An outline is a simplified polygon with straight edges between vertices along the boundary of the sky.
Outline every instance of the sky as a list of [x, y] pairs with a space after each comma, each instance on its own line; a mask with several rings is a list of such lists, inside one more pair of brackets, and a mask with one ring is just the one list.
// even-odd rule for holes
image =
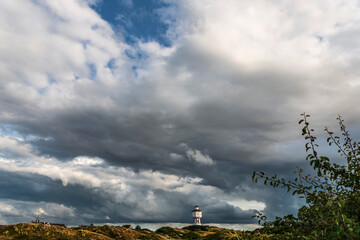
[[66, 0], [62, 1], [42, 0], [2, 0], [0, 4], [0, 224], [32, 221], [37, 216], [46, 221], [61, 222], [69, 225], [111, 223], [141, 223], [155, 226], [192, 223], [191, 211], [196, 204], [203, 210], [203, 222], [235, 227], [243, 226], [248, 227], [255, 223], [254, 214], [262, 212], [271, 218], [295, 212], [304, 202], [280, 189], [275, 189], [251, 182], [251, 173], [255, 170], [290, 178], [297, 166], [307, 168], [303, 141], [298, 121], [302, 112], [311, 114], [310, 121], [323, 146], [321, 150], [337, 160], [337, 156], [325, 146], [323, 127], [337, 130], [336, 118], [340, 113], [354, 138], [360, 134], [359, 114], [360, 62], [360, 2], [352, 0], [300, 0], [296, 1], [278, 0], [195, 0]]

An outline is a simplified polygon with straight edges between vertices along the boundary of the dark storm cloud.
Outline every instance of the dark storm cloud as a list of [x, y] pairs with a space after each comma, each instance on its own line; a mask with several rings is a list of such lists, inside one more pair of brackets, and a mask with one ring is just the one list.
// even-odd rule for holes
[[[54, 118], [44, 120], [40, 119], [18, 123], [21, 127], [16, 129], [23, 135], [39, 135], [44, 138], [36, 139], [28, 141], [33, 145], [43, 154], [53, 156], [60, 159], [67, 160], [83, 155], [100, 157], [116, 165], [131, 167], [136, 170], [145, 169], [159, 170], [165, 172], [186, 175], [204, 177], [205, 181], [224, 187], [233, 187], [234, 185], [226, 186], [223, 182], [232, 181], [233, 176], [219, 176], [228, 169], [234, 172], [244, 172], [244, 167], [248, 173], [257, 165], [251, 162], [260, 151], [256, 149], [260, 146], [266, 147], [272, 141], [265, 134], [267, 125], [262, 129], [257, 122], [252, 128], [248, 123], [245, 128], [237, 125], [236, 132], [221, 128], [209, 127], [206, 121], [191, 121], [195, 118], [190, 115], [189, 119], [179, 118], [173, 119], [160, 116], [157, 112], [143, 113], [137, 113], [133, 117], [119, 112], [120, 116], [100, 110], [85, 111], [68, 112], [64, 114], [54, 114]], [[218, 163], [214, 166], [204, 166], [188, 160], [180, 143], [186, 143], [192, 148], [197, 149], [207, 154]], [[176, 153], [184, 157], [179, 161], [173, 161], [170, 157], [170, 153]], [[162, 127], [167, 124], [173, 124], [173, 128]], [[229, 119], [224, 118], [224, 126]], [[240, 115], [236, 121], [241, 122]], [[182, 124], [188, 120], [188, 124]]]
[[[203, 179], [201, 184], [215, 187], [229, 193], [233, 192], [239, 197], [250, 201], [255, 199], [265, 203], [270, 210], [270, 216], [283, 209], [288, 202], [285, 194], [280, 198], [273, 198], [275, 190], [262, 187], [251, 183], [251, 173], [255, 170], [271, 170], [279, 174], [288, 173], [289, 169], [295, 169], [295, 164], [290, 162], [268, 164], [252, 162], [256, 157], [256, 152], [246, 146], [242, 150], [237, 143], [241, 142], [241, 138], [245, 131], [246, 144], [259, 146], [261, 143], [266, 144], [266, 139], [259, 133], [258, 139], [246, 128], [242, 132], [238, 127], [236, 133], [225, 130], [208, 127], [201, 129], [199, 123], [190, 121], [186, 124], [187, 119], [167, 119], [156, 113], [136, 114], [132, 116], [123, 115], [119, 117], [100, 110], [99, 111], [66, 112], [65, 117], [58, 113], [48, 122], [39, 120], [21, 123], [21, 128], [13, 127], [21, 134], [39, 135], [50, 140], [46, 140], [41, 138], [29, 141], [41, 154], [53, 156], [64, 161], [83, 155], [99, 157], [114, 165], [130, 167], [137, 171], [145, 169], [183, 176], [199, 177]], [[75, 207], [79, 212], [89, 212], [94, 216], [109, 216], [111, 221], [118, 222], [138, 221], [161, 222], [172, 221], [187, 222], [189, 218], [188, 213], [183, 209], [190, 209], [196, 204], [203, 206], [206, 213], [203, 221], [209, 222], [246, 223], [255, 221], [249, 217], [254, 215], [254, 211], [242, 211], [224, 202], [214, 199], [212, 203], [205, 202], [201, 196], [195, 197], [161, 191], [156, 191], [156, 196], [160, 199], [166, 199], [162, 206], [169, 213], [159, 217], [149, 216], [145, 214], [135, 217], [128, 217], [132, 211], [136, 211], [137, 205], [131, 202], [115, 202], [107, 200], [107, 196], [85, 189], [70, 191], [75, 187], [71, 185], [64, 187], [58, 184], [59, 189], [53, 188], [58, 194], [52, 195], [52, 191], [45, 191], [42, 195], [29, 193], [33, 200], [52, 201], [55, 200], [46, 196], [71, 196], [72, 202], [59, 198], [54, 202], [61, 203]], [[200, 150], [215, 160], [216, 165], [206, 166], [189, 161], [183, 148], [178, 145], [185, 142], [191, 147]], [[169, 123], [183, 128], [166, 129], [161, 126]], [[182, 155], [182, 159], [175, 161], [170, 158], [171, 153]], [[92, 197], [94, 202], [87, 201], [83, 207], [83, 196]], [[261, 189], [261, 194], [254, 194], [254, 190], [249, 192], [249, 186], [254, 189]], [[104, 222], [103, 218], [95, 219], [91, 222]], [[147, 189], [137, 188], [137, 191], [147, 193]], [[147, 197], [140, 194], [134, 200]], [[169, 209], [177, 209], [174, 213]], [[120, 211], [113, 211], [116, 207]]]
[[60, 181], [53, 181], [46, 177], [30, 174], [16, 174], [1, 171], [1, 175], [0, 186], [2, 190], [0, 194], [0, 197], [6, 199], [14, 199], [22, 201], [42, 202], [40, 201], [62, 204], [75, 207], [80, 209], [84, 209], [94, 207], [99, 207], [99, 205], [103, 200], [100, 195], [95, 197], [93, 193], [85, 189], [80, 185], [71, 185], [64, 187]]

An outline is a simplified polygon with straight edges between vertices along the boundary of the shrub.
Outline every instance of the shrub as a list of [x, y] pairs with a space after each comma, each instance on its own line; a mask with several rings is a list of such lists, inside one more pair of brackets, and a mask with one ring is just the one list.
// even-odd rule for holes
[[325, 131], [328, 135], [327, 141], [330, 146], [335, 146], [340, 156], [344, 158], [344, 164], [333, 163], [328, 157], [319, 155], [317, 151], [318, 147], [315, 137], [308, 121], [309, 116], [304, 113], [298, 124], [303, 124], [302, 133], [306, 141], [305, 147], [307, 154], [306, 159], [314, 170], [314, 174], [304, 173], [303, 169], [299, 168], [293, 173], [296, 175], [294, 180], [286, 180], [277, 176], [268, 177], [264, 172], [254, 172], [252, 180], [257, 182], [259, 178], [263, 179], [265, 185], [268, 184], [273, 187], [281, 187], [306, 200], [306, 205], [299, 209], [297, 216], [289, 215], [281, 218], [277, 217], [275, 221], [271, 222], [266, 222], [266, 217], [261, 215], [257, 216], [264, 227], [261, 232], [269, 233], [282, 234], [281, 238], [278, 236], [273, 239], [359, 239], [360, 231], [360, 148], [359, 143], [351, 139], [349, 133], [346, 129], [344, 122], [340, 116], [337, 118], [343, 140], [325, 127]]
[[159, 234], [164, 234], [170, 236], [168, 237], [179, 238], [178, 233], [176, 230], [170, 227], [162, 227], [158, 229], [155, 232]]

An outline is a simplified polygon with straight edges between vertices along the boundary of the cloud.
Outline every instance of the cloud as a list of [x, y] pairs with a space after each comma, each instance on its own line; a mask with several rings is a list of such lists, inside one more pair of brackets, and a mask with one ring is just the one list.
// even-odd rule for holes
[[[211, 196], [215, 193], [226, 195], [222, 190], [214, 187], [201, 185], [202, 178], [181, 177], [174, 175], [159, 173], [161, 172], [147, 171], [135, 172], [130, 169], [119, 167], [109, 166], [101, 159], [82, 156], [66, 162], [62, 162], [52, 158], [42, 157], [37, 156], [36, 151], [31, 146], [11, 137], [0, 136], [0, 140], [7, 140], [11, 139], [16, 143], [11, 146], [11, 152], [22, 151], [26, 146], [29, 157], [25, 160], [22, 159], [0, 158], [0, 170], [21, 175], [27, 174], [44, 176], [54, 181], [60, 180], [63, 186], [74, 185], [79, 185], [96, 195], [100, 195], [106, 199], [106, 203], [102, 203], [99, 199], [99, 205], [105, 204], [105, 209], [99, 211], [98, 216], [95, 211], [93, 214], [83, 216], [84, 213], [77, 213], [80, 215], [72, 221], [78, 221], [83, 217], [94, 220], [96, 219], [100, 220], [104, 218], [123, 220], [128, 219], [135, 220], [139, 218], [148, 221], [166, 221], [169, 217], [168, 213], [176, 213], [174, 220], [182, 220], [188, 217], [185, 210], [184, 212], [181, 205], [187, 202], [189, 210], [194, 202], [204, 202], [204, 208], [210, 208], [213, 203], [219, 201]], [[50, 203], [36, 209], [33, 215], [51, 218], [70, 216], [75, 216], [75, 208], [71, 207], [67, 207], [62, 204]], [[174, 209], [164, 208], [168, 204], [165, 198], [173, 198], [176, 196], [183, 200], [171, 205], [179, 207]], [[47, 187], [35, 187], [39, 191], [47, 191]], [[211, 203], [207, 203], [202, 200], [204, 197], [212, 199]], [[240, 218], [242, 212], [235, 214]], [[254, 209], [258, 208], [261, 204], [257, 206], [253, 205]], [[251, 213], [255, 210], [245, 209]], [[191, 198], [184, 201], [190, 194]], [[124, 212], [125, 205], [128, 210]], [[121, 215], [116, 217], [113, 213]], [[213, 219], [210, 214], [208, 219]], [[246, 206], [247, 200], [243, 200]], [[104, 217], [99, 219], [99, 215]]]
[[208, 155], [204, 154], [203, 154], [198, 150], [189, 148], [186, 143], [181, 143], [180, 146], [185, 149], [186, 156], [187, 156], [190, 161], [194, 161], [202, 165], [214, 165], [215, 163]]
[[[187, 210], [198, 204], [203, 207], [207, 222], [251, 222], [250, 215], [257, 209], [262, 209], [271, 216], [293, 212], [300, 203], [285, 193], [251, 183], [251, 173], [256, 169], [287, 176], [305, 159], [297, 121], [303, 110], [313, 114], [314, 128], [321, 129], [340, 113], [345, 116], [348, 123], [358, 129], [358, 42], [359, 7], [356, 1], [333, 1], [325, 7], [318, 1], [299, 1], [290, 5], [285, 1], [201, 1], [169, 1], [153, 15], [169, 27], [166, 35], [170, 44], [165, 46], [155, 41], [145, 41], [114, 31], [109, 23], [89, 6], [95, 1], [67, 1], [63, 3], [16, 0], [0, 2], [0, 121], [1, 125], [0, 150], [1, 171], [3, 175], [1, 199], [20, 202], [24, 209], [30, 206], [50, 212], [45, 206], [46, 202], [72, 209], [78, 222], [102, 222], [109, 216], [111, 222], [149, 222], [188, 221]], [[126, 36], [135, 39], [131, 44], [125, 43]], [[7, 202], [5, 209], [12, 209], [15, 203]]]
[[75, 208], [64, 206], [63, 204], [59, 204], [47, 202], [35, 202], [27, 201], [5, 200], [0, 201], [2, 220], [5, 220], [5, 224], [8, 223], [12, 223], [18, 221], [34, 221], [37, 217], [43, 221], [49, 221], [53, 222], [57, 220], [64, 221], [71, 221], [71, 218], [75, 218], [74, 212]]
[[40, 208], [36, 210], [33, 214], [33, 215], [41, 217], [39, 216], [43, 215], [47, 215], [47, 213], [44, 209]]
[[121, 4], [129, 8], [132, 8], [133, 6], [133, 1], [131, 0], [119, 0], [120, 4]]
[[170, 159], [177, 161], [184, 160], [184, 157], [182, 155], [175, 153], [170, 153]]
[[116, 17], [116, 20], [120, 22], [121, 25], [125, 25], [125, 27], [132, 27], [133, 25], [134, 24], [130, 21], [132, 20], [130, 19], [126, 16], [122, 14], [118, 14]]
[[3, 216], [4, 216], [11, 215], [9, 216], [17, 215], [19, 214], [18, 210], [12, 206], [8, 204], [4, 203], [0, 203], [1, 210], [0, 214]]
[[104, 163], [104, 160], [97, 158], [92, 158], [85, 156], [80, 156], [73, 159], [72, 164], [77, 165], [99, 165]]

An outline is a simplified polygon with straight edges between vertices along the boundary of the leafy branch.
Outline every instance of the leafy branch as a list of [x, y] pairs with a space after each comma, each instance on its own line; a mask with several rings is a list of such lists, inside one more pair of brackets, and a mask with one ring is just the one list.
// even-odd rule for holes
[[297, 175], [294, 180], [287, 180], [276, 175], [269, 177], [263, 172], [254, 172], [252, 176], [252, 180], [257, 183], [259, 179], [263, 179], [264, 184], [274, 187], [286, 188], [288, 192], [291, 190], [293, 195], [299, 195], [300, 198], [305, 198], [307, 205], [300, 208], [298, 211], [297, 217], [290, 215], [281, 218], [277, 217], [275, 221], [271, 222], [266, 222], [266, 218], [263, 214], [258, 215], [259, 221], [262, 222], [264, 227], [261, 231], [273, 233], [283, 232], [287, 237], [283, 239], [358, 239], [360, 234], [360, 211], [358, 206], [360, 205], [360, 158], [359, 160], [360, 151], [359, 142], [352, 140], [343, 120], [339, 114], [337, 119], [339, 124], [341, 136], [345, 137], [343, 141], [325, 126], [324, 130], [328, 135], [327, 141], [330, 147], [333, 144], [337, 149], [340, 156], [344, 157], [346, 161], [342, 164], [331, 162], [328, 157], [319, 155], [317, 150], [319, 147], [316, 141], [317, 138], [313, 135], [314, 131], [310, 126], [308, 119], [310, 116], [303, 112], [302, 118], [298, 123], [303, 125], [301, 133], [305, 140], [305, 150], [307, 153], [306, 159], [315, 171], [316, 175], [304, 174], [304, 170], [299, 168], [293, 173]]

